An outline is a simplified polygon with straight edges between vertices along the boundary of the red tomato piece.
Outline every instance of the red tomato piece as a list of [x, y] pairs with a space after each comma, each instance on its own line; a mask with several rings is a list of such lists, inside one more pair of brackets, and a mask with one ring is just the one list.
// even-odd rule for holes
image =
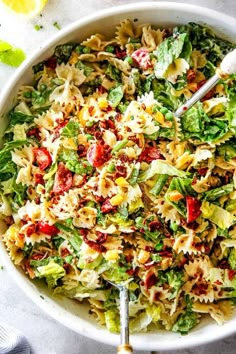
[[152, 163], [150, 162], [157, 159], [163, 159], [163, 157], [160, 153], [159, 149], [158, 149], [154, 147], [146, 147], [142, 152], [140, 156], [139, 157], [139, 161], [143, 161], [148, 163]]
[[187, 223], [190, 223], [194, 221], [200, 216], [201, 212], [200, 208], [201, 206], [201, 202], [197, 199], [191, 196], [186, 196], [187, 215]]
[[49, 224], [42, 221], [39, 221], [37, 225], [37, 230], [38, 232], [43, 233], [48, 235], [53, 236], [57, 235], [59, 233], [59, 229], [55, 226], [53, 225], [49, 225]]
[[109, 148], [107, 150], [107, 147], [108, 146], [97, 143], [90, 146], [87, 151], [87, 159], [92, 166], [95, 167], [99, 167], [104, 164], [104, 163], [110, 159], [110, 155]]
[[53, 187], [53, 191], [55, 194], [59, 194], [63, 193], [71, 188], [73, 181], [73, 179], [72, 172], [66, 168], [63, 162], [60, 162], [56, 173]]
[[33, 151], [35, 159], [38, 165], [40, 170], [44, 170], [49, 166], [51, 165], [52, 161], [51, 155], [50, 154], [46, 148], [34, 148]]
[[134, 62], [139, 65], [139, 66], [145, 70], [152, 66], [151, 59], [150, 60], [150, 55], [147, 49], [143, 48], [140, 48], [132, 53], [131, 56]]

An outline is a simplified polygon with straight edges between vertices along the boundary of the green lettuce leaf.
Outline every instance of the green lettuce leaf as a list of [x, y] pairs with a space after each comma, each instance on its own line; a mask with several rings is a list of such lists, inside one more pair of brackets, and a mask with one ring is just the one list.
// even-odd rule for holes
[[236, 221], [236, 218], [229, 212], [215, 204], [207, 202], [208, 201], [203, 201], [202, 205], [201, 206], [202, 216], [207, 219], [208, 219], [217, 225], [219, 228], [224, 229], [228, 228], [233, 225]]
[[182, 58], [189, 62], [191, 50], [191, 44], [188, 36], [186, 32], [181, 34], [177, 34], [166, 39], [159, 45], [157, 53], [158, 60], [155, 66], [155, 74], [157, 78], [163, 78], [169, 67], [177, 58]]
[[121, 101], [123, 97], [124, 93], [123, 94], [123, 89], [122, 85], [118, 85], [117, 87], [110, 89], [108, 96], [108, 100], [111, 106], [114, 107], [118, 106], [118, 105]]
[[138, 183], [143, 182], [151, 178], [155, 175], [157, 174], [161, 175], [176, 176], [184, 178], [186, 177], [186, 172], [179, 170], [173, 166], [161, 160], [153, 160], [150, 165], [148, 169], [145, 171], [141, 172], [138, 178]]
[[80, 131], [80, 126], [78, 122], [76, 122], [70, 121], [62, 130], [61, 135], [65, 137], [71, 138], [72, 137], [77, 137]]
[[212, 189], [204, 193], [204, 199], [210, 201], [214, 201], [222, 196], [226, 195], [234, 191], [234, 185], [233, 183], [229, 183], [231, 184], [224, 185], [218, 188]]
[[64, 276], [65, 276], [66, 273], [63, 267], [54, 261], [52, 260], [46, 265], [37, 267], [37, 276], [40, 278], [45, 278], [48, 285], [51, 288], [55, 287], [57, 285], [57, 281]]
[[172, 328], [173, 333], [174, 332], [178, 332], [182, 334], [187, 334], [190, 330], [196, 326], [198, 322], [198, 318], [197, 314], [191, 311], [186, 311], [188, 312], [183, 313], [178, 316], [177, 320]]

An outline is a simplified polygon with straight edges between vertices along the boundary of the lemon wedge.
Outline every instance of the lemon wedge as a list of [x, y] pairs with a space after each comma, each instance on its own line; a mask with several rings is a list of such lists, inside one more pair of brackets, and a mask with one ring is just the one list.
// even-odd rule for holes
[[48, 0], [1, 0], [2, 3], [8, 8], [18, 14], [20, 14], [26, 16], [32, 17], [40, 13], [47, 1]]

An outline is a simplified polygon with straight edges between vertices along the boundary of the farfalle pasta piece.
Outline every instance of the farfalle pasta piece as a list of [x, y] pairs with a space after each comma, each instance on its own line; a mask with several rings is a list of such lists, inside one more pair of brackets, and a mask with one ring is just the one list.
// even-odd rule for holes
[[73, 223], [76, 227], [83, 228], [87, 228], [89, 229], [95, 226], [97, 214], [97, 209], [90, 207], [82, 207], [76, 212], [76, 216], [73, 219]]
[[202, 240], [197, 236], [195, 235], [194, 231], [191, 230], [190, 229], [188, 234], [183, 234], [175, 239], [175, 241], [173, 245], [173, 249], [178, 253], [183, 252], [184, 254], [188, 253], [189, 254], [199, 254], [202, 252], [201, 248], [205, 246], [202, 245]]
[[193, 312], [204, 313], [208, 313], [219, 325], [223, 325], [225, 322], [231, 318], [233, 311], [233, 306], [231, 302], [227, 301], [221, 301], [215, 304], [205, 304], [198, 302], [194, 302], [192, 308]]
[[163, 39], [165, 32], [166, 31], [158, 29], [156, 30], [152, 29], [152, 27], [150, 26], [144, 26], [141, 40], [142, 45], [148, 49], [151, 52], [155, 50], [163, 40]]
[[136, 26], [130, 19], [126, 19], [122, 21], [118, 27], [117, 25], [116, 35], [116, 39], [119, 44], [123, 47], [128, 42], [129, 38], [137, 38], [141, 36], [143, 26], [141, 25]]

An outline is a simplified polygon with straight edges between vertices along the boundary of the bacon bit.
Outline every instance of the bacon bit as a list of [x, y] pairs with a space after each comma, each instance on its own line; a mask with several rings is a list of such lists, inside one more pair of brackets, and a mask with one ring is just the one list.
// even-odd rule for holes
[[121, 162], [126, 163], [124, 162], [129, 162], [130, 160], [130, 159], [127, 155], [123, 154], [122, 154], [118, 156], [120, 157], [119, 158]]
[[107, 107], [103, 109], [103, 111], [108, 112], [112, 111], [113, 107], [112, 109], [112, 106], [108, 105]]
[[4, 220], [7, 225], [8, 226], [12, 225], [14, 222], [14, 220], [12, 216], [6, 216], [5, 215]]
[[72, 185], [73, 179], [71, 171], [68, 170], [65, 166], [63, 162], [60, 162], [56, 173], [53, 188], [53, 193], [58, 194], [64, 193], [64, 192], [69, 190]]
[[194, 70], [193, 69], [189, 69], [187, 72], [187, 81], [190, 82], [194, 81], [196, 78], [196, 74]]
[[96, 242], [100, 244], [106, 241], [107, 240], [107, 236], [109, 236], [105, 233], [104, 233], [97, 231], [96, 234], [97, 237]]
[[31, 257], [32, 260], [42, 260], [40, 259], [44, 258], [45, 255], [41, 253], [36, 253], [38, 254], [33, 254]]
[[184, 105], [183, 110], [186, 111], [187, 109], [186, 105], [185, 107]]
[[102, 205], [101, 208], [102, 213], [105, 214], [111, 212], [116, 211], [117, 207], [116, 206], [112, 206], [110, 202], [110, 199], [109, 198], [105, 200]]
[[219, 268], [222, 269], [229, 269], [230, 267], [228, 261], [225, 259], [223, 259], [218, 265]]
[[99, 85], [98, 87], [98, 91], [101, 95], [102, 94], [104, 93], [108, 91], [101, 85]]
[[155, 221], [151, 221], [148, 226], [150, 231], [153, 232], [160, 229], [162, 226], [161, 222], [158, 220], [153, 220]]
[[216, 285], [222, 285], [223, 283], [221, 281], [217, 280], [214, 282]]
[[[215, 92], [215, 87], [211, 89], [201, 100], [202, 101], [204, 101], [210, 99], [214, 96]], [[207, 80], [203, 80], [199, 82], [197, 86], [197, 90], [198, 90], [205, 84]]]
[[159, 254], [160, 256], [165, 257], [172, 257], [173, 255], [171, 251], [160, 251]]
[[154, 147], [146, 147], [142, 152], [140, 156], [139, 157], [138, 161], [141, 162], [145, 162], [150, 163], [154, 160], [161, 159], [163, 160], [165, 158], [161, 155], [160, 150]]
[[153, 252], [154, 250], [154, 248], [150, 246], [145, 246], [144, 250], [148, 252]]
[[81, 229], [80, 232], [83, 238], [83, 241], [91, 248], [95, 250], [100, 253], [105, 252], [106, 252], [106, 247], [96, 241], [92, 240], [89, 240], [87, 236], [88, 236], [88, 231], [84, 229]]
[[111, 147], [108, 145], [103, 145], [100, 143], [95, 143], [97, 144], [92, 144], [87, 151], [87, 159], [91, 165], [95, 167], [99, 167], [101, 166], [107, 161], [111, 158]]
[[133, 268], [126, 270], [126, 273], [131, 276], [135, 276], [137, 273], [138, 268], [137, 267], [135, 268], [133, 270]]
[[187, 263], [188, 259], [185, 257], [183, 257], [180, 261], [178, 265], [178, 267], [182, 267]]
[[52, 57], [48, 59], [45, 61], [45, 66], [50, 69], [52, 70], [56, 70], [55, 69], [57, 65], [57, 59], [54, 57]]
[[30, 265], [30, 260], [26, 260], [24, 263], [24, 268], [25, 266], [26, 273], [28, 273], [30, 278], [33, 279], [35, 278], [35, 274], [33, 270]]
[[202, 283], [198, 284], [194, 284], [192, 288], [193, 292], [198, 296], [202, 295], [206, 295], [207, 293], [208, 285], [207, 283], [203, 284], [205, 283]]
[[149, 273], [151, 274], [147, 274], [147, 276], [144, 282], [146, 288], [148, 289], [154, 285], [155, 285], [158, 279], [156, 275], [157, 274], [155, 274], [152, 272]]
[[205, 176], [208, 170], [208, 169], [206, 166], [205, 168], [201, 168], [197, 170], [198, 174], [202, 176]]
[[78, 155], [81, 157], [87, 156], [86, 155], [86, 149], [84, 145], [80, 144], [79, 143], [77, 150]]
[[34, 174], [34, 181], [36, 185], [39, 184], [40, 184], [44, 185], [45, 183], [44, 178], [43, 180], [43, 175], [38, 173]]
[[127, 172], [126, 167], [124, 166], [118, 165], [114, 168], [116, 168], [116, 170], [115, 174], [114, 179], [116, 179], [120, 177], [125, 177]]
[[95, 107], [94, 106], [90, 106], [88, 109], [88, 111], [91, 117], [94, 113]]
[[26, 135], [27, 135], [27, 137], [33, 136], [39, 140], [40, 140], [40, 132], [38, 128], [33, 128], [29, 130]]
[[70, 255], [70, 251], [66, 248], [62, 248], [64, 249], [61, 249], [60, 254], [61, 252], [61, 257], [65, 257], [69, 255]]
[[228, 272], [229, 280], [233, 280], [235, 276], [236, 272], [236, 270], [229, 269]]
[[28, 225], [28, 226], [25, 231], [27, 237], [30, 237], [32, 234], [36, 232], [36, 224], [32, 224]]
[[114, 117], [117, 122], [118, 120], [118, 123], [121, 119], [122, 118], [121, 113], [116, 113], [115, 117]]
[[126, 50], [122, 50], [120, 47], [116, 47], [115, 50], [115, 54], [117, 58], [122, 59], [127, 56]]
[[64, 263], [63, 266], [64, 270], [65, 269], [67, 275], [71, 270], [72, 268], [71, 264], [67, 263]]

